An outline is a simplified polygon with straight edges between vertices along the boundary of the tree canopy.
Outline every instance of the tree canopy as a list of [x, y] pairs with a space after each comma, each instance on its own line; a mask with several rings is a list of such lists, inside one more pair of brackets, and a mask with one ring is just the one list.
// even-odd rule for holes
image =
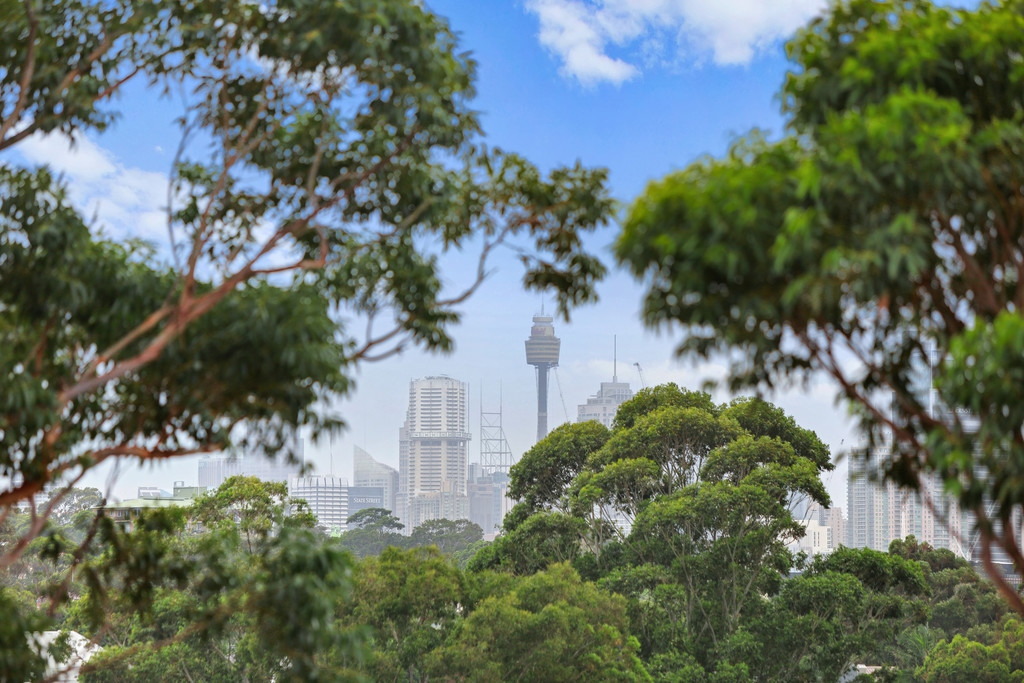
[[[78, 631], [103, 648], [81, 671], [85, 681], [242, 680], [503, 680], [568, 679], [690, 681], [834, 681], [855, 662], [885, 665], [877, 680], [959, 680], [973, 668], [996, 680], [1024, 667], [1023, 631], [993, 587], [962, 560], [910, 537], [893, 543], [889, 552], [842, 548], [806, 563], [784, 543], [803, 532], [781, 500], [788, 497], [780, 486], [806, 477], [780, 463], [812, 462], [742, 430], [704, 457], [704, 472], [674, 492], [628, 486], [651, 497], [614, 496], [602, 512], [583, 510], [573, 480], [561, 487], [566, 504], [532, 511], [491, 544], [465, 546], [480, 530], [464, 520], [434, 520], [403, 536], [394, 517], [381, 508], [358, 511], [340, 538], [317, 533], [312, 516], [279, 485], [236, 476], [186, 507], [144, 510], [129, 528], [89, 508], [51, 525], [0, 578], [0, 603], [8, 616], [0, 626], [0, 659], [17, 679], [42, 679], [54, 671], [26, 644], [26, 633], [55, 628]], [[670, 404], [660, 407], [642, 392], [631, 428], [618, 428], [588, 457], [578, 479], [600, 467], [595, 457], [624, 432], [643, 427], [653, 414], [683, 461], [699, 449], [679, 436], [708, 424]], [[733, 412], [787, 418], [771, 404], [746, 400], [718, 406], [705, 397], [699, 401], [711, 416]], [[0, 547], [16, 541], [31, 513], [15, 512], [0, 527]], [[609, 529], [620, 500], [640, 509], [633, 524]], [[640, 440], [635, 459], [616, 451], [627, 464], [658, 450]], [[791, 422], [795, 441], [815, 444], [814, 436]], [[656, 387], [648, 393], [658, 396], [688, 395], [676, 387]], [[469, 569], [460, 567], [460, 554], [477, 553]], [[91, 491], [75, 492], [65, 500], [88, 500]], [[61, 650], [52, 645], [46, 652], [60, 662]], [[372, 545], [372, 533], [389, 542]], [[645, 469], [655, 483], [658, 467]], [[623, 483], [618, 477], [593, 486]], [[80, 543], [90, 533], [98, 542]]]
[[[13, 151], [31, 135], [116, 131], [116, 94], [132, 80], [183, 94], [182, 143], [169, 179], [166, 244], [151, 245], [108, 238], [70, 202], [65, 184], [45, 167], [21, 167], [7, 154], [0, 165], [0, 410], [0, 510], [31, 499], [48, 487], [71, 486], [95, 465], [112, 458], [161, 459], [234, 447], [287, 458], [301, 427], [316, 435], [341, 427], [329, 400], [349, 390], [354, 363], [386, 357], [410, 344], [448, 351], [459, 305], [487, 276], [486, 260], [499, 246], [513, 242], [526, 265], [525, 286], [556, 293], [561, 311], [593, 297], [593, 284], [605, 269], [582, 246], [582, 233], [603, 224], [611, 212], [604, 171], [572, 166], [543, 173], [515, 154], [487, 148], [473, 108], [475, 65], [446, 23], [414, 0], [325, 4], [294, 0], [266, 4], [80, 0], [56, 3], [34, 1], [0, 4], [0, 149]], [[456, 289], [442, 286], [439, 254], [456, 249], [479, 249], [479, 263]], [[55, 510], [60, 494], [41, 507], [24, 543], [8, 549], [12, 562]]]
[[[819, 474], [833, 468], [826, 445], [777, 407], [759, 399], [740, 399], [719, 406], [705, 393], [664, 385], [642, 390], [620, 407], [611, 431], [596, 422], [563, 425], [539, 442], [510, 470], [510, 491], [519, 501], [504, 523], [505, 533], [479, 552], [469, 566], [473, 570], [493, 569], [529, 576], [557, 563], [571, 562], [581, 575], [627, 597], [633, 626], [645, 658], [661, 657], [659, 666], [723, 673], [732, 664], [755, 667], [754, 660], [728, 652], [751, 627], [745, 623], [764, 614], [763, 596], [774, 596], [796, 559], [789, 548], [805, 531], [792, 512], [810, 502], [829, 503]], [[852, 600], [860, 607], [859, 592]]]
[[[0, 568], [12, 582], [44, 573], [37, 560], [55, 558], [52, 603], [37, 624], [49, 623], [88, 588], [91, 617], [102, 618], [108, 595], [163, 609], [181, 631], [167, 635], [179, 647], [205, 627], [243, 632], [255, 669], [227, 656], [254, 678], [301, 677], [334, 670], [330, 652], [359, 649], [337, 629], [316, 633], [334, 614], [318, 612], [325, 590], [347, 594], [349, 557], [341, 548], [319, 539], [298, 503], [284, 516], [285, 492], [242, 479], [197, 503], [190, 519], [172, 510], [144, 517], [137, 534], [121, 535], [107, 517], [88, 514], [84, 528], [64, 524], [76, 484], [97, 465], [117, 458], [145, 462], [228, 449], [293, 459], [299, 429], [315, 438], [342, 427], [334, 399], [350, 390], [355, 366], [413, 346], [449, 351], [460, 305], [480, 287], [495, 249], [512, 245], [525, 266], [524, 286], [555, 294], [561, 313], [591, 298], [604, 266], [583, 248], [583, 234], [605, 223], [612, 209], [604, 171], [576, 165], [543, 172], [516, 154], [488, 148], [472, 105], [476, 67], [446, 22], [415, 0], [322, 3], [294, 0], [269, 3], [132, 0], [1, 1], [0, 10], [0, 315]], [[180, 143], [167, 183], [166, 241], [116, 239], [72, 202], [66, 182], [46, 167], [19, 163], [16, 151], [33, 136], [58, 135], [73, 141], [100, 132], [117, 135], [118, 94], [131, 83], [180, 100]], [[465, 251], [472, 265], [463, 280], [442, 277], [441, 256]], [[131, 648], [106, 660], [168, 674], [162, 654], [143, 663]], [[210, 533], [177, 542], [187, 522]], [[194, 574], [199, 556], [212, 563], [206, 577]]]
[[[644, 318], [651, 326], [679, 325], [684, 338], [679, 351], [702, 358], [728, 352], [732, 387], [774, 386], [825, 373], [837, 383], [839, 396], [856, 410], [872, 447], [891, 444], [894, 453], [886, 473], [904, 485], [917, 487], [924, 472], [938, 472], [963, 508], [976, 516], [986, 562], [995, 546], [1010, 554], [1019, 573], [1024, 563], [1011, 521], [1024, 501], [1018, 466], [1024, 456], [1019, 385], [1024, 347], [1024, 275], [1022, 178], [1024, 174], [1024, 79], [1020, 37], [1024, 31], [1024, 6], [1017, 0], [986, 2], [967, 10], [920, 1], [842, 0], [801, 30], [787, 46], [792, 68], [780, 92], [789, 135], [773, 140], [758, 132], [738, 140], [724, 158], [702, 160], [651, 184], [631, 207], [616, 248], [618, 258], [647, 284]], [[1022, 612], [1024, 605], [1007, 583], [1003, 593]], [[941, 408], [933, 411], [929, 383], [933, 383]]]

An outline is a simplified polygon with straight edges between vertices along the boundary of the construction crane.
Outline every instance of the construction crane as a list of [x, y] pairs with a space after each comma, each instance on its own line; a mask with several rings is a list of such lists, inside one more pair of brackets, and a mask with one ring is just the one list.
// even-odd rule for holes
[[638, 372], [640, 378], [641, 384], [643, 389], [647, 389], [646, 384], [643, 374], [641, 366], [637, 361], [633, 364], [636, 368]]

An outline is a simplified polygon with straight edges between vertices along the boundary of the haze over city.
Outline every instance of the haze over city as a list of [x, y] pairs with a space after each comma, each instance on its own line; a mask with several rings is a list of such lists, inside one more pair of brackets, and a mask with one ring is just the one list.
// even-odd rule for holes
[[[755, 128], [781, 135], [779, 105], [773, 98], [787, 69], [780, 41], [825, 4], [816, 0], [793, 2], [765, 13], [758, 2], [726, 3], [693, 11], [684, 3], [665, 3], [656, 11], [609, 1], [594, 4], [595, 13], [583, 12], [581, 3], [539, 0], [523, 3], [429, 2], [430, 8], [447, 18], [479, 65], [477, 101], [489, 145], [521, 153], [543, 169], [575, 162], [609, 168], [611, 189], [624, 208], [649, 182], [704, 155], [721, 155], [734, 137]], [[355, 392], [337, 406], [350, 428], [331, 443], [306, 443], [305, 454], [315, 471], [351, 477], [352, 446], [363, 446], [381, 461], [397, 466], [398, 430], [404, 420], [409, 380], [442, 373], [471, 383], [471, 430], [477, 434], [481, 399], [486, 411], [502, 408], [506, 435], [516, 456], [531, 447], [535, 439], [536, 392], [533, 367], [526, 365], [523, 346], [533, 314], [554, 309], [553, 301], [522, 291], [522, 269], [513, 252], [505, 249], [490, 260], [488, 281], [461, 308], [461, 322], [454, 328], [455, 350], [450, 355], [428, 354], [416, 349], [357, 368]], [[181, 137], [173, 120], [180, 115], [178, 96], [161, 97], [138, 83], [127, 87], [120, 105], [126, 112], [110, 134], [88, 134], [68, 152], [63, 139], [37, 137], [19, 148], [26, 162], [49, 162], [69, 179], [73, 196], [109, 235], [140, 237], [166, 249], [166, 175]], [[723, 376], [723, 365], [696, 365], [673, 356], [679, 333], [644, 329], [640, 319], [641, 286], [614, 266], [609, 249], [619, 229], [614, 223], [586, 239], [612, 270], [598, 288], [600, 302], [573, 310], [570, 322], [555, 318], [556, 333], [562, 340], [562, 358], [550, 390], [550, 427], [575, 419], [577, 407], [613, 375], [613, 337], [618, 338], [618, 378], [640, 389], [639, 362], [647, 387], [671, 381], [692, 389]], [[767, 395], [830, 445], [836, 456], [855, 440], [843, 409], [833, 406], [834, 387], [824, 382]], [[123, 462], [113, 480], [107, 467], [87, 482], [125, 498], [141, 486], [196, 479], [195, 458], [138, 468]], [[468, 252], [444, 256], [446, 285], [454, 292], [471, 280], [477, 255]], [[837, 506], [845, 500], [845, 467], [829, 475], [829, 489]], [[470, 443], [471, 460], [478, 454], [479, 440]], [[730, 396], [719, 389], [714, 398], [725, 401]]]

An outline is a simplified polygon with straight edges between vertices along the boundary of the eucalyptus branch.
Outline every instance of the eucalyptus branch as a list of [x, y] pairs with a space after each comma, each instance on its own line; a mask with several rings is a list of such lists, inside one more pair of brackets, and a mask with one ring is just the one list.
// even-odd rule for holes
[[122, 86], [138, 74], [142, 72], [143, 67], [139, 65], [129, 71], [125, 76], [111, 84], [99, 93], [96, 97], [96, 101], [100, 101], [109, 97], [119, 90]]
[[981, 535], [981, 557], [987, 576], [992, 580], [1000, 594], [1018, 614], [1024, 614], [1024, 601], [1016, 589], [1008, 582], [994, 562], [992, 556], [991, 547], [998, 544], [994, 538], [991, 529], [983, 528], [979, 531]]
[[166, 208], [167, 230], [172, 259], [175, 271], [181, 271], [180, 257], [174, 227], [174, 191], [176, 174], [184, 156], [194, 123], [194, 119], [189, 119], [187, 114], [182, 117], [182, 130], [174, 156], [171, 163], [171, 170], [168, 177], [166, 200]]
[[11, 113], [0, 122], [0, 149], [2, 149], [7, 133], [19, 123], [28, 100], [29, 91], [35, 70], [36, 51], [37, 47], [36, 40], [38, 29], [38, 20], [32, 5], [32, 0], [24, 0], [23, 5], [28, 23], [28, 34], [26, 42], [26, 56], [21, 69], [21, 77], [18, 84], [18, 96]]
[[[224, 128], [221, 139], [224, 144], [224, 154], [217, 180], [207, 196], [206, 205], [198, 219], [198, 226], [192, 241], [192, 248], [187, 264], [182, 293], [182, 297], [191, 296], [191, 291], [194, 285], [197, 265], [202, 252], [210, 237], [210, 217], [217, 201], [226, 188], [231, 176], [231, 170], [237, 162], [246, 156], [283, 126], [283, 121], [279, 118], [274, 121], [273, 125], [266, 127], [260, 136], [250, 139], [263, 114], [269, 106], [270, 100], [269, 91], [271, 82], [269, 78], [264, 82], [264, 97], [247, 123], [242, 133], [232, 146], [228, 147], [227, 120], [221, 121]], [[223, 99], [226, 88], [224, 84], [227, 75], [226, 71], [221, 80], [222, 85], [219, 91]], [[221, 101], [221, 114], [226, 117], [227, 103]]]
[[[105, 33], [101, 43], [91, 52], [82, 59], [75, 68], [68, 72], [54, 90], [61, 97], [75, 81], [85, 74], [88, 69], [113, 46], [113, 39], [109, 33]], [[35, 133], [44, 122], [37, 118], [9, 138], [0, 137], [0, 151], [18, 143]], [[92, 98], [94, 102], [100, 99], [99, 94]], [[59, 118], [59, 115], [55, 115], [51, 118]]]

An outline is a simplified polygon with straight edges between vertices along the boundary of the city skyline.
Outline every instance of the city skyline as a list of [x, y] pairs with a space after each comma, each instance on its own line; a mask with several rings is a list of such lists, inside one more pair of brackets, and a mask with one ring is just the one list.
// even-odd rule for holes
[[[302, 450], [311, 475], [340, 476], [355, 481], [356, 449], [369, 454], [375, 461], [398, 470], [400, 464], [398, 432], [407, 415], [398, 396], [407, 395], [409, 383], [416, 376], [397, 377], [385, 367], [390, 363], [405, 365], [401, 357], [369, 368], [382, 371], [374, 374], [375, 379], [404, 388], [371, 410], [353, 401], [353, 410], [346, 416], [349, 426], [345, 433], [319, 444], [304, 439]], [[550, 430], [564, 423], [576, 422], [583, 407], [612, 379], [621, 380], [615, 385], [625, 385], [634, 393], [641, 388], [673, 381], [688, 389], [701, 389], [699, 382], [688, 382], [685, 368], [668, 369], [648, 368], [649, 363], [639, 363], [644, 370], [637, 370], [630, 361], [627, 370], [634, 378], [617, 371], [610, 348], [609, 358], [587, 359], [566, 358], [572, 351], [563, 354], [564, 366], [553, 372], [549, 398]], [[526, 375], [519, 378], [519, 388], [504, 378], [477, 384], [466, 380], [469, 430], [468, 463], [480, 463], [480, 407], [496, 411], [500, 408], [515, 461], [537, 441], [531, 432], [536, 426], [536, 380], [532, 369], [522, 359], [522, 336], [513, 342]], [[196, 482], [196, 463], [208, 460], [210, 456], [185, 457], [184, 474], [164, 475], [161, 471], [181, 471], [171, 467], [155, 468], [149, 477], [145, 470], [130, 482], [126, 480], [115, 490], [120, 498], [133, 497], [137, 486], [156, 485], [174, 479]], [[840, 477], [834, 472], [826, 476], [834, 505], [845, 508], [847, 483], [845, 469]], [[438, 357], [434, 365], [448, 371], [425, 374], [458, 378], [458, 364], [454, 356]], [[727, 395], [720, 391], [712, 392], [718, 401], [727, 400]], [[794, 414], [799, 424], [816, 431], [813, 426]], [[623, 345], [619, 343], [619, 369], [628, 364], [621, 359]], [[809, 395], [807, 404], [814, 409], [816, 399]], [[528, 331], [530, 316], [522, 326]], [[790, 412], [785, 402], [778, 403]], [[376, 422], [376, 428], [371, 428], [369, 422]], [[518, 402], [509, 398], [519, 396]]]
[[[780, 39], [803, 23], [823, 3], [805, 2], [767, 24], [763, 16], [742, 26], [712, 21], [653, 59], [645, 52], [643, 34], [621, 43], [595, 32], [595, 44], [566, 43], [571, 34], [557, 26], [549, 9], [557, 3], [463, 3], [446, 0], [427, 3], [448, 20], [478, 64], [477, 98], [486, 144], [522, 154], [544, 170], [577, 163], [608, 168], [611, 193], [626, 206], [647, 183], [702, 156], [722, 154], [736, 136], [757, 127], [772, 135], [783, 133], [778, 103], [774, 98], [787, 68]], [[349, 472], [352, 448], [359, 444], [387, 464], [398, 466], [394, 437], [403, 419], [400, 399], [410, 378], [436, 374], [454, 375], [470, 383], [473, 405], [482, 399], [488, 409], [503, 403], [505, 433], [516, 456], [532, 446], [536, 432], [535, 370], [524, 363], [522, 346], [531, 316], [554, 309], [552, 300], [523, 291], [517, 251], [495, 251], [487, 280], [460, 310], [460, 321], [452, 330], [456, 350], [447, 357], [414, 350], [354, 369], [355, 391], [336, 404], [350, 428], [334, 440], [334, 468], [330, 442], [307, 442], [306, 457], [318, 473]], [[72, 198], [111, 237], [148, 239], [159, 251], [166, 242], [167, 173], [181, 136], [173, 121], [180, 112], [178, 96], [160, 97], [140, 84], [130, 84], [117, 106], [126, 113], [108, 131], [81, 136], [73, 150], [57, 136], [36, 136], [17, 151], [25, 163], [49, 163], [68, 179]], [[568, 322], [556, 317], [562, 356], [549, 388], [549, 429], [574, 418], [577, 406], [613, 375], [613, 337], [618, 337], [619, 378], [638, 390], [642, 385], [632, 364], [641, 364], [648, 387], [672, 380], [692, 390], [723, 376], [727, 358], [698, 366], [674, 357], [677, 338], [672, 329], [648, 330], [641, 323], [641, 285], [616, 267], [610, 249], [619, 228], [614, 223], [584, 239], [611, 269], [598, 288], [599, 302], [574, 309]], [[833, 406], [834, 386], [815, 382], [765, 395], [837, 451], [856, 443], [844, 410]], [[195, 458], [140, 467], [129, 461], [103, 468], [84, 483], [127, 497], [139, 485], [194, 477]], [[458, 291], [476, 271], [476, 253], [441, 254], [445, 291]], [[687, 16], [653, 17], [638, 10], [629, 16], [655, 35], [675, 35]], [[829, 488], [839, 505], [845, 498], [845, 469], [832, 473]], [[590, 49], [591, 61], [572, 60], [573, 46]], [[364, 320], [341, 318], [338, 322], [362, 330]], [[717, 390], [715, 400], [727, 401], [732, 395]], [[109, 474], [117, 470], [116, 485], [108, 489]]]

